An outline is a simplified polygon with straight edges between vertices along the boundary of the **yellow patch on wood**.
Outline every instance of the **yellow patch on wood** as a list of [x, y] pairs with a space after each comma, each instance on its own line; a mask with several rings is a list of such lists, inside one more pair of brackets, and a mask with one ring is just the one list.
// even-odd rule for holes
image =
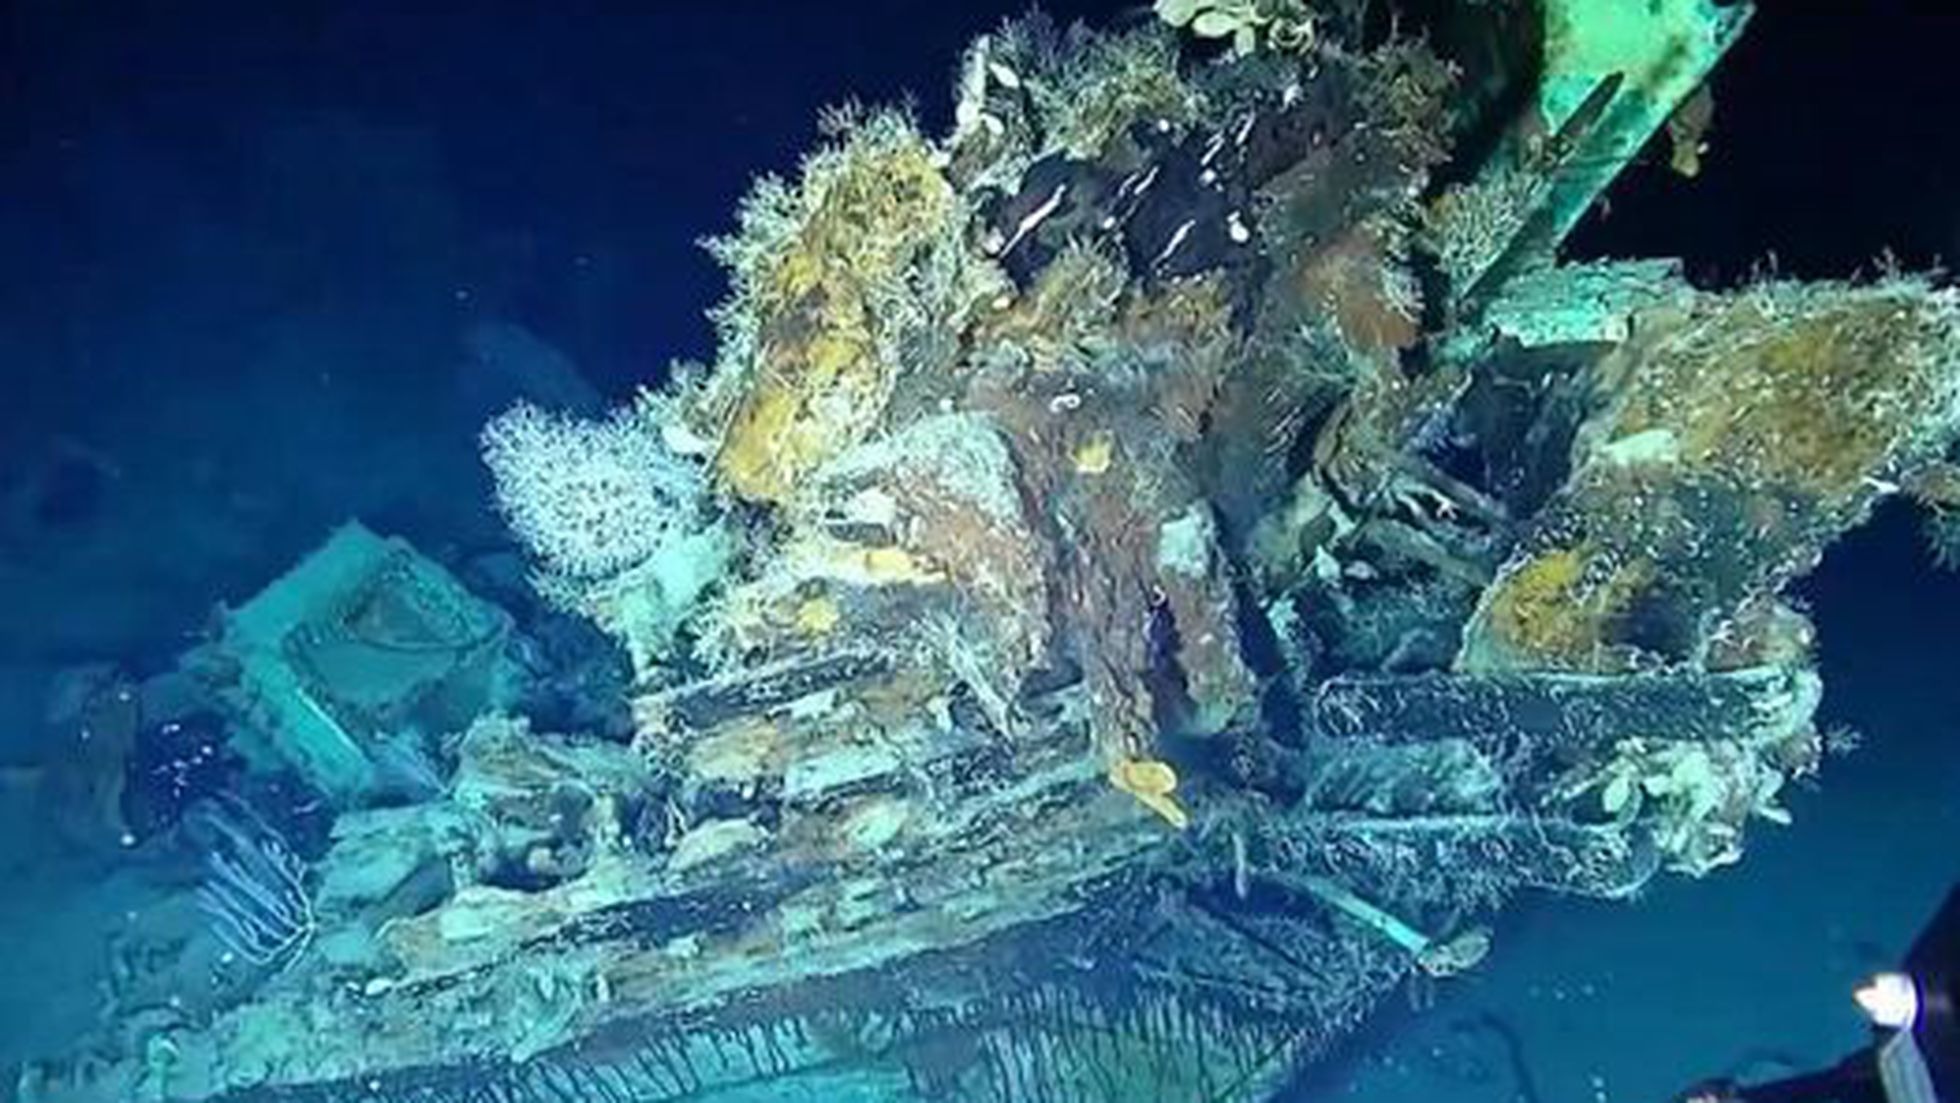
[[1574, 547], [1545, 549], [1496, 582], [1486, 610], [1494, 637], [1536, 665], [1568, 670], [1592, 670], [1612, 667], [1612, 657], [1603, 653], [1613, 621], [1628, 608], [1652, 579], [1652, 565], [1641, 559], [1613, 566], [1607, 553], [1589, 542]]
[[841, 620], [841, 613], [835, 601], [827, 596], [809, 598], [798, 606], [794, 619], [796, 629], [803, 634], [813, 636], [825, 635], [834, 630]]
[[862, 553], [862, 565], [866, 574], [878, 582], [927, 582], [943, 580], [944, 574], [899, 546], [887, 546], [868, 549]]
[[1106, 433], [1098, 433], [1075, 450], [1072, 459], [1074, 468], [1078, 473], [1086, 475], [1100, 475], [1108, 471], [1114, 460], [1114, 440]]
[[783, 503], [806, 474], [861, 440], [872, 430], [885, 406], [898, 366], [879, 354], [887, 338], [879, 319], [890, 310], [890, 290], [925, 250], [943, 242], [957, 223], [957, 197], [934, 163], [931, 148], [908, 129], [871, 127], [824, 159], [804, 183], [800, 222], [755, 263], [745, 321], [754, 338], [747, 387], [733, 412], [715, 463], [730, 490], [750, 501]]

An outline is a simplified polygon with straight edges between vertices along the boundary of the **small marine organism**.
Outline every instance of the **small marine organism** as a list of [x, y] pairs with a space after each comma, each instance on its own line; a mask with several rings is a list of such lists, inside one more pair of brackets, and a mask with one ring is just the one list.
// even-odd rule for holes
[[1491, 947], [1491, 931], [1482, 927], [1471, 927], [1450, 936], [1431, 937], [1383, 908], [1362, 898], [1344, 886], [1328, 878], [1317, 876], [1292, 877], [1291, 882], [1315, 896], [1327, 905], [1377, 933], [1408, 952], [1423, 974], [1436, 978], [1458, 975], [1481, 963]]
[[303, 955], [317, 928], [305, 863], [281, 834], [242, 799], [225, 795], [197, 807], [185, 821], [192, 840], [202, 848], [203, 879], [195, 894], [198, 907], [209, 918], [212, 932], [230, 955], [255, 967], [286, 970]]
[[1923, 535], [1927, 549], [1936, 565], [1946, 570], [1960, 570], [1960, 465], [1948, 460], [1942, 460], [1912, 474], [1901, 488], [1924, 510]]
[[1159, 17], [1173, 26], [1188, 29], [1201, 38], [1230, 39], [1237, 54], [1249, 54], [1263, 45], [1282, 50], [1300, 50], [1311, 46], [1315, 39], [1313, 16], [1299, 0], [1156, 0], [1154, 9]]
[[1108, 779], [1112, 786], [1131, 795], [1177, 829], [1182, 830], [1189, 826], [1189, 814], [1175, 799], [1174, 794], [1178, 784], [1178, 777], [1173, 767], [1163, 761], [1125, 757], [1113, 763], [1108, 767]]
[[1947, 570], [1960, 570], [1960, 510], [1941, 507], [1931, 510], [1926, 516], [1923, 529], [1926, 545], [1936, 565]]

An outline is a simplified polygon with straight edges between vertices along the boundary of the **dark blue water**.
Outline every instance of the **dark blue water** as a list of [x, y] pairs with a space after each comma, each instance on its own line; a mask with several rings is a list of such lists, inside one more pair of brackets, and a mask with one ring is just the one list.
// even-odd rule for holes
[[[504, 543], [474, 442], [485, 416], [523, 395], [608, 403], [666, 375], [670, 360], [710, 357], [721, 276], [695, 240], [725, 230], [754, 173], [792, 170], [825, 103], [915, 98], [929, 132], [949, 122], [944, 88], [963, 42], [1018, 9], [1003, 3], [535, 3], [223, 2], [88, 4], [26, 0], [0, 15], [0, 711], [0, 931], [0, 1067], [58, 1046], [90, 1023], [102, 957], [97, 935], [129, 907], [114, 860], [26, 801], [51, 761], [86, 756], [44, 722], [61, 687], [98, 662], [141, 673], [166, 665], [221, 603], [242, 601], [350, 515], [455, 559]], [[1633, 903], [1530, 901], [1505, 918], [1490, 962], [1419, 1011], [1390, 1007], [1301, 1097], [1384, 1100], [1650, 1100], [1706, 1072], [1774, 1073], [1833, 1058], [1861, 1036], [1847, 986], [1895, 958], [1960, 869], [1960, 577], [1932, 569], [1911, 515], [1889, 510], [1839, 545], [1803, 588], [1820, 631], [1826, 721], [1857, 729], [1864, 745], [1788, 801], [1794, 825], [1757, 828], [1746, 862], [1700, 881], [1666, 878]], [[1819, 279], [1869, 270], [1882, 250], [1919, 269], [1960, 251], [1960, 149], [1951, 141], [1960, 24], [1896, 4], [1825, 18], [1771, 3], [1719, 75], [1707, 171], [1691, 183], [1639, 166], [1573, 241], [1578, 255], [1681, 255], [1698, 281], [1730, 284], [1769, 262], [1788, 275]], [[1137, 19], [1130, 5], [1049, 3], [1062, 17]]]

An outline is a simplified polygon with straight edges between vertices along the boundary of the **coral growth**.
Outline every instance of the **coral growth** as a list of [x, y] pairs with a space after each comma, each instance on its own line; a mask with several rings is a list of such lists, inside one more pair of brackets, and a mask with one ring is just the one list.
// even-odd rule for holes
[[636, 408], [623, 409], [600, 422], [550, 412], [522, 402], [485, 425], [481, 438], [482, 455], [494, 479], [497, 503], [514, 533], [553, 571], [575, 579], [604, 578], [644, 562], [658, 553], [666, 542], [696, 524], [703, 483], [698, 468], [669, 448], [661, 426]]
[[882, 414], [899, 373], [943, 367], [949, 338], [984, 288], [963, 246], [964, 204], [940, 172], [931, 146], [902, 115], [882, 113], [860, 120], [847, 115], [829, 121], [840, 143], [808, 159], [796, 188], [766, 178], [743, 204], [739, 232], [711, 244], [730, 272], [734, 295], [719, 310], [723, 346], [714, 385], [732, 406], [715, 466], [732, 492], [753, 500], [782, 503], [805, 474], [867, 436]]

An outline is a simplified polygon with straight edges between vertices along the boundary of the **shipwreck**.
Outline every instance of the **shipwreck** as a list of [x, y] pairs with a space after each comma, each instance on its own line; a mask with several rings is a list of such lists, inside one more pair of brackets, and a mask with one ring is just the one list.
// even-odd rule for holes
[[[1691, 166], [1709, 73], [1749, 21], [1747, 4], [1557, 0], [1462, 3], [1401, 25], [1362, 5], [1271, 0], [1160, 0], [1147, 24], [1103, 32], [1023, 17], [973, 42], [960, 67], [952, 132], [931, 136], [900, 110], [840, 108], [795, 179], [763, 179], [714, 249], [729, 271], [717, 354], [601, 420], [523, 405], [488, 425], [482, 442], [503, 511], [534, 567], [532, 605], [489, 593], [412, 547], [352, 523], [185, 654], [168, 724], [194, 714], [258, 782], [186, 815], [174, 832], [196, 857], [180, 894], [128, 937], [100, 1032], [23, 1073], [22, 1100], [730, 1103], [754, 1100], [1211, 1101], [1268, 1099], [1393, 993], [1478, 967], [1497, 911], [1526, 891], [1615, 897], [1738, 860], [1753, 821], [1786, 819], [1778, 793], [1825, 757], [1811, 624], [1786, 590], [1885, 498], [1960, 501], [1960, 299], [1922, 277], [1694, 288], [1667, 259], [1567, 263], [1559, 245], [1619, 171], [1668, 140]], [[537, 610], [586, 622], [617, 645], [616, 673], [578, 682], [583, 708], [527, 709], [553, 673]], [[309, 838], [254, 794], [274, 779], [319, 829]]]

